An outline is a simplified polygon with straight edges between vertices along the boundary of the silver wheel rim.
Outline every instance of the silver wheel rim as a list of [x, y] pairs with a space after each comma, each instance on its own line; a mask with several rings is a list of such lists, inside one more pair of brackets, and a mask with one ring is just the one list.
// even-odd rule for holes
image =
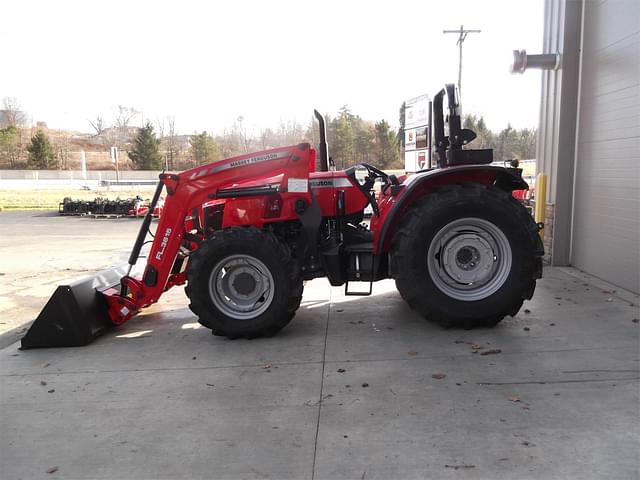
[[247, 320], [255, 318], [267, 310], [273, 301], [274, 293], [274, 280], [267, 266], [261, 261], [249, 255], [232, 255], [220, 260], [213, 269], [209, 278], [209, 295], [216, 308], [229, 317], [240, 320]]
[[497, 291], [506, 281], [511, 269], [512, 261], [512, 251], [508, 240], [503, 232], [491, 222], [478, 218], [462, 218], [449, 223], [438, 232], [429, 246], [427, 266], [429, 275], [436, 286], [449, 297], [464, 301], [477, 301], [488, 297]]

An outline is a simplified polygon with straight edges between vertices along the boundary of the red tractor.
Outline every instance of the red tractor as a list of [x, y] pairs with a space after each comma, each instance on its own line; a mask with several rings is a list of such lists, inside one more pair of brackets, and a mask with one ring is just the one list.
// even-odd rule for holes
[[[516, 315], [524, 300], [531, 298], [542, 269], [543, 249], [536, 224], [510, 192], [528, 188], [518, 169], [492, 166], [492, 151], [463, 149], [476, 135], [462, 126], [455, 88], [449, 85], [434, 97], [434, 146], [438, 167], [396, 178], [367, 163], [360, 165], [368, 172], [362, 181], [356, 178], [356, 167], [335, 171], [328, 155], [323, 117], [315, 112], [321, 130], [318, 152], [307, 143], [231, 158], [178, 173], [161, 173], [158, 186], [133, 248], [127, 268], [117, 268], [58, 288], [22, 341], [22, 348], [85, 345], [111, 326], [123, 324], [143, 308], [155, 303], [168, 288], [185, 284], [190, 308], [214, 335], [249, 338], [273, 335], [292, 321], [302, 299], [304, 281], [325, 276], [333, 286], [344, 285], [346, 295], [369, 295], [374, 281], [393, 277], [403, 299], [424, 317], [445, 327], [492, 327], [507, 315]], [[147, 235], [154, 209], [163, 191], [167, 197], [143, 273], [132, 273]], [[369, 228], [361, 223], [366, 206], [374, 209]], [[371, 193], [375, 182], [383, 182], [378, 199]], [[365, 282], [366, 288], [354, 292], [352, 282]], [[445, 97], [449, 102], [446, 120], [443, 106]]]
[[[135, 201], [133, 207], [127, 211], [127, 217], [144, 217], [149, 211], [149, 199], [145, 200], [138, 196]], [[152, 211], [152, 216], [155, 218], [159, 217], [162, 213], [164, 205], [164, 199], [161, 197]]]

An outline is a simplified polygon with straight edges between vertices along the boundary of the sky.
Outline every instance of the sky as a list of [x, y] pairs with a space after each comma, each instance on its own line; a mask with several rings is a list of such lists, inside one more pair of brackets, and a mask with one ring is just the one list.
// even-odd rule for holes
[[385, 120], [398, 126], [398, 110], [403, 101], [424, 94], [434, 95], [445, 83], [456, 83], [458, 74], [457, 34], [442, 34], [443, 29], [481, 29], [481, 33], [468, 35], [463, 47], [462, 98], [463, 113], [482, 114], [491, 129], [536, 127], [538, 123], [541, 79], [539, 71], [509, 74], [513, 49], [526, 49], [528, 53], [542, 53], [543, 0], [399, 0], [389, 1], [279, 0], [171, 1], [24, 0], [4, 2], [0, 10], [0, 43], [3, 47], [0, 74], [0, 99], [13, 96], [34, 121], [46, 121], [49, 127], [91, 132], [88, 120], [101, 116], [110, 124], [118, 104], [143, 112], [135, 122], [174, 117], [177, 131], [186, 134], [204, 130], [219, 134], [241, 117], [249, 134], [292, 120], [307, 124], [314, 108], [333, 116], [344, 104], [365, 120]]

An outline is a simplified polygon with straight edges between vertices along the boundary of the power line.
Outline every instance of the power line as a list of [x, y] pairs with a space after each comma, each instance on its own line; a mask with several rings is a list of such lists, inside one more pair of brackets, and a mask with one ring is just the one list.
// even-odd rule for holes
[[459, 30], [443, 30], [443, 34], [454, 33], [458, 34], [458, 40], [456, 44], [459, 45], [459, 64], [458, 85], [458, 89], [461, 94], [461, 90], [462, 67], [462, 51], [463, 43], [469, 33], [480, 33], [482, 30], [465, 30], [462, 24]]

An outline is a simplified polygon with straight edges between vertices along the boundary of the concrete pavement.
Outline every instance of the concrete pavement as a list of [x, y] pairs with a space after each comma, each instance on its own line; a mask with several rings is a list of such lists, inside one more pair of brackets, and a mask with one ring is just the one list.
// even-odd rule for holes
[[155, 306], [87, 347], [20, 351], [16, 342], [0, 350], [0, 471], [3, 479], [51, 478], [390, 479], [639, 478], [639, 352], [638, 297], [571, 269], [547, 268], [533, 300], [525, 304], [526, 309], [493, 329], [472, 331], [444, 330], [421, 319], [404, 304], [390, 280], [375, 284], [372, 298], [346, 297], [322, 279], [307, 283], [302, 305], [294, 321], [275, 338], [232, 341], [214, 336], [198, 325], [180, 288], [171, 291]]
[[2, 211], [0, 215], [0, 336], [0, 348], [20, 337], [21, 326], [35, 318], [52, 293], [58, 283], [66, 279], [87, 276], [113, 265], [125, 263], [140, 225], [141, 219], [93, 219], [86, 217], [60, 217], [57, 212], [39, 211]]

